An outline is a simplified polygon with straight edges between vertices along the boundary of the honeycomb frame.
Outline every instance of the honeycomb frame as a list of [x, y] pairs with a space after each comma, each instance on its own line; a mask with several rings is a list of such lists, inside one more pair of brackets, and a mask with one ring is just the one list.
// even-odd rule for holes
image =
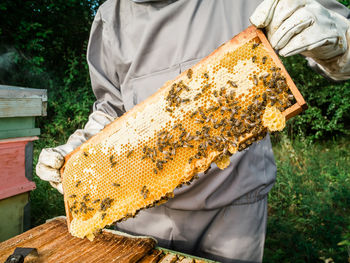
[[[208, 56], [203, 59], [190, 69], [185, 71], [173, 80], [167, 82], [158, 91], [143, 102], [137, 105], [132, 109], [103, 129], [103, 131], [90, 139], [85, 143], [65, 157], [66, 163], [73, 157], [77, 155], [86, 156], [90, 155], [89, 149], [97, 145], [106, 138], [110, 138], [114, 134], [124, 129], [130, 120], [136, 119], [139, 113], [144, 111], [150, 105], [157, 103], [159, 97], [167, 95], [167, 99], [168, 105], [165, 109], [170, 115], [174, 114], [178, 103], [176, 99], [180, 96], [174, 95], [177, 91], [177, 87], [173, 83], [181, 83], [185, 79], [191, 79], [194, 71], [197, 75], [202, 73], [202, 81], [198, 84], [205, 94], [205, 86], [212, 90], [207, 81], [211, 77], [206, 73], [208, 68], [202, 65], [209, 65], [217, 57], [223, 57], [228, 48], [231, 50], [237, 50], [241, 47], [252, 43], [252, 49], [262, 48], [267, 55], [262, 60], [266, 57], [272, 65], [278, 76], [282, 76], [286, 84], [286, 88], [293, 96], [294, 104], [289, 103], [288, 107], [284, 107], [281, 115], [287, 120], [303, 111], [306, 107], [305, 101], [261, 30], [251, 26], [232, 39], [221, 46]], [[245, 136], [239, 137], [239, 144], [231, 146], [227, 148], [215, 151], [213, 150], [204, 158], [199, 158], [186, 166], [186, 177], [181, 179], [171, 190], [163, 193], [138, 209], [141, 209], [165, 202], [168, 198], [172, 197], [172, 191], [177, 187], [190, 182], [194, 179], [196, 174], [207, 170], [211, 163], [215, 161], [219, 168], [223, 169], [229, 165], [229, 159], [227, 154], [221, 154], [225, 150], [231, 154], [248, 146], [256, 139], [260, 139], [264, 136], [255, 137], [254, 132], [248, 132]], [[72, 209], [72, 198], [75, 194], [71, 193], [65, 189], [66, 180], [65, 169], [65, 165], [61, 171], [65, 193], [64, 198], [68, 227], [71, 232], [71, 223], [73, 219], [73, 211], [79, 211]], [[100, 209], [102, 212], [109, 209], [114, 200], [108, 197], [100, 201]], [[84, 202], [91, 202], [89, 195], [84, 195], [82, 199], [80, 210], [89, 215], [89, 211]], [[145, 200], [149, 198], [150, 192], [146, 186], [140, 188], [140, 193]], [[146, 158], [151, 159], [153, 153], [152, 148], [148, 148], [142, 147]], [[107, 213], [102, 213], [102, 221], [96, 229], [102, 228], [106, 225], [112, 223], [110, 217], [108, 222], [103, 222]], [[258, 79], [257, 75], [254, 74], [249, 77], [249, 81], [261, 85], [262, 79]], [[163, 169], [163, 163], [157, 163], [153, 170], [156, 175]], [[167, 140], [171, 135], [165, 132], [161, 134], [158, 130], [157, 136]], [[115, 155], [111, 154], [109, 159], [112, 169], [116, 164]], [[78, 234], [78, 236], [83, 237], [94, 238], [92, 233]], [[138, 210], [125, 214], [123, 218], [133, 217]], [[181, 140], [181, 136], [186, 137], [191, 136], [181, 131], [177, 135]], [[229, 86], [224, 93], [236, 84], [228, 81], [225, 85]], [[196, 95], [192, 97], [192, 102], [198, 100], [205, 100]], [[125, 158], [133, 157], [133, 149], [126, 154]], [[276, 112], [275, 106], [270, 103], [268, 107], [272, 108], [271, 112]], [[120, 187], [119, 182], [112, 182], [112, 187]], [[204, 122], [200, 117], [196, 117], [193, 121]], [[198, 106], [199, 111], [195, 115], [201, 116], [201, 106]], [[255, 63], [256, 56], [252, 56], [252, 63]], [[263, 134], [267, 130], [259, 130], [259, 134]], [[244, 93], [240, 98], [244, 98], [249, 95]], [[180, 124], [176, 124], [178, 129], [183, 129]], [[75, 186], [78, 187], [81, 181], [77, 181]], [[212, 71], [217, 73], [218, 70], [214, 68]], [[226, 114], [222, 109], [221, 116]], [[184, 89], [188, 89], [185, 82]], [[213, 102], [208, 96], [207, 100]], [[283, 100], [288, 100], [284, 96]], [[186, 115], [186, 112], [180, 113]], [[212, 119], [216, 117], [215, 113]]]

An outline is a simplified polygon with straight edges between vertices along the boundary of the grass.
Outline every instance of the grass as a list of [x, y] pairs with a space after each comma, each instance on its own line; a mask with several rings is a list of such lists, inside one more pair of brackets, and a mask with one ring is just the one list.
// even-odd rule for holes
[[[269, 195], [269, 213], [267, 235], [265, 247], [264, 262], [350, 262], [350, 152], [349, 137], [340, 139], [314, 143], [299, 139], [293, 141], [282, 133], [273, 137], [274, 150], [278, 171], [276, 184]], [[43, 223], [47, 219], [64, 214], [63, 197], [46, 182], [42, 181], [37, 177], [34, 178], [38, 188], [31, 193], [32, 211], [32, 222], [33, 226]], [[37, 160], [40, 149], [44, 147], [58, 145], [53, 139], [45, 138], [35, 144], [35, 160]]]
[[[278, 171], [276, 184], [269, 195], [269, 217], [264, 259], [265, 262], [321, 262], [321, 260], [332, 262], [343, 262], [350, 261], [349, 248], [346, 244], [350, 239], [349, 231], [350, 221], [350, 154], [349, 137], [332, 141], [313, 143], [301, 140], [292, 141], [282, 134], [276, 139], [279, 143], [274, 142], [274, 150]], [[341, 246], [340, 242], [345, 244]]]

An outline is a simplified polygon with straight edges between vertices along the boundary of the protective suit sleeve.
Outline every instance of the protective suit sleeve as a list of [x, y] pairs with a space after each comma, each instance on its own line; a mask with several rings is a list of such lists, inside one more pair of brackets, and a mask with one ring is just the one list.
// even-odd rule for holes
[[115, 118], [122, 115], [125, 111], [122, 99], [119, 78], [115, 68], [117, 62], [113, 54], [113, 50], [117, 48], [118, 44], [112, 41], [114, 33], [112, 25], [104, 20], [100, 11], [98, 11], [92, 24], [89, 41], [87, 55], [87, 59], [89, 67], [92, 89], [97, 99], [93, 106], [93, 111], [97, 110], [106, 113], [106, 114]]

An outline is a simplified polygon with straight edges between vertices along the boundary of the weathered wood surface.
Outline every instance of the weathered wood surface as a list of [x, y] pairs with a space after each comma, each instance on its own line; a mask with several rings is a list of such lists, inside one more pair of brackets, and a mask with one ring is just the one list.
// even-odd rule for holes
[[47, 112], [47, 91], [43, 89], [33, 89], [20, 87], [8, 86], [0, 85], [0, 118], [5, 117], [11, 117], [34, 116], [46, 116]]
[[0, 98], [0, 117], [3, 118], [8, 117], [29, 116], [41, 116], [42, 114], [42, 100], [39, 98]]
[[94, 241], [91, 242], [87, 239], [80, 239], [72, 236], [68, 231], [65, 217], [60, 217], [52, 220], [42, 225], [36, 227], [22, 234], [0, 243], [0, 262], [4, 262], [14, 251], [16, 247], [23, 247], [36, 248], [38, 251], [38, 256], [32, 256], [24, 260], [24, 263], [44, 263], [48, 262], [63, 263], [92, 263], [101, 262], [142, 263], [169, 263], [174, 262], [189, 263], [193, 262], [200, 263], [210, 263], [214, 261], [199, 258], [166, 249], [155, 247], [156, 243], [154, 239], [146, 237], [135, 237], [125, 234], [119, 234], [114, 231], [105, 230], [100, 234], [95, 237]]
[[159, 262], [159, 259], [162, 258], [163, 254], [164, 253], [160, 250], [154, 249], [151, 253], [147, 255], [143, 258], [142, 259], [139, 263], [155, 263]]
[[42, 98], [43, 101], [47, 101], [47, 90], [45, 89], [36, 89], [23, 87], [13, 86], [4, 85], [0, 85], [0, 98], [34, 98], [32, 97]]
[[31, 260], [31, 262], [63, 262], [67, 263], [74, 262], [137, 262], [145, 255], [154, 248], [156, 241], [150, 238], [134, 238], [113, 234], [105, 231], [101, 234], [97, 236], [93, 242], [86, 239], [81, 239], [71, 236], [67, 229], [66, 220], [63, 218], [58, 218], [53, 220], [28, 231], [4, 242], [0, 243], [0, 262], [4, 262], [8, 256], [12, 254], [16, 247], [28, 247], [37, 248], [39, 256], [35, 261]]
[[[0, 165], [1, 169], [0, 176], [0, 200], [6, 198], [26, 192], [30, 191], [35, 189], [35, 183], [29, 180], [26, 176], [26, 158], [31, 158], [27, 160], [29, 161], [33, 158], [27, 154], [32, 154], [32, 152], [26, 151], [26, 145], [31, 142], [38, 139], [38, 137], [21, 137], [23, 138], [0, 139]], [[27, 170], [29, 165], [32, 167], [32, 164], [27, 162]]]

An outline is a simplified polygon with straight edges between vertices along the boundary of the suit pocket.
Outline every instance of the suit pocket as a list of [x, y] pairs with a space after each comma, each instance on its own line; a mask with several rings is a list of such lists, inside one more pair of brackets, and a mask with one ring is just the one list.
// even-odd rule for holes
[[168, 81], [174, 79], [182, 72], [186, 70], [198, 62], [201, 59], [195, 59], [193, 60], [184, 62], [176, 65], [170, 68], [152, 73], [139, 77], [131, 79], [126, 83], [122, 85], [124, 85], [124, 89], [127, 90], [126, 94], [127, 94], [124, 98], [124, 103], [126, 110], [130, 110], [134, 106], [142, 102], [152, 95]]
[[132, 79], [127, 83], [125, 84], [130, 91], [132, 95], [126, 103], [127, 106], [130, 107], [128, 110], [134, 106], [142, 102], [152, 95], [156, 92], [163, 86], [166, 81], [173, 79], [180, 73], [180, 69], [179, 65], [177, 65], [168, 69], [153, 73], [147, 75]]

